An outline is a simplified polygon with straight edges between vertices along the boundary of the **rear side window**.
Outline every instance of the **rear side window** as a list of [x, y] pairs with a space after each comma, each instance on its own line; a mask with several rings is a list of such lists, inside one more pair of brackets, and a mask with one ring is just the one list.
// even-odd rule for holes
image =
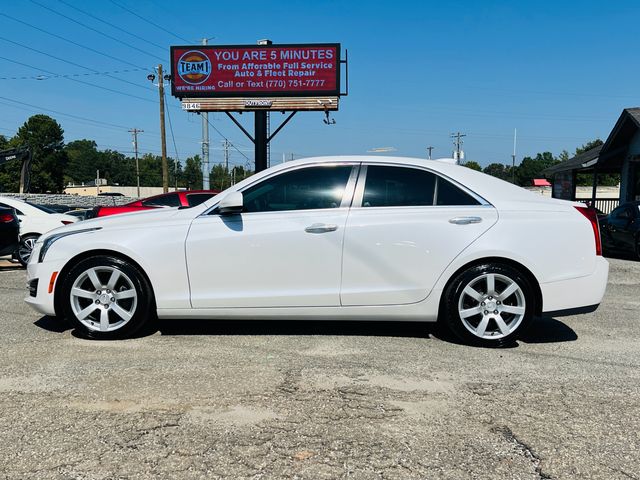
[[366, 180], [363, 197], [362, 207], [420, 206], [431, 206], [435, 205], [444, 206], [475, 205], [480, 204], [477, 200], [449, 181], [430, 172], [419, 169], [406, 167], [380, 166], [370, 165], [367, 169]]
[[189, 207], [193, 207], [199, 205], [213, 196], [213, 194], [203, 193], [198, 193], [196, 194], [187, 194], [186, 196]]
[[435, 174], [422, 170], [402, 167], [382, 166], [375, 166], [369, 165], [367, 171], [362, 207], [414, 206], [433, 205], [436, 179]]
[[445, 206], [454, 206], [477, 205], [481, 204], [476, 199], [456, 186], [452, 183], [442, 177], [438, 177], [437, 199], [435, 204]]
[[142, 206], [160, 206], [177, 207], [181, 206], [180, 200], [178, 194], [172, 193], [173, 194], [161, 195], [161, 196], [146, 200], [142, 202]]

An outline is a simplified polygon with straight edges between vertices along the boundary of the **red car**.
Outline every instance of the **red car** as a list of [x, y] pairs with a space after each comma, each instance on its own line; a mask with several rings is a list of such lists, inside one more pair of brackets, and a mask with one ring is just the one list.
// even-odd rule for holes
[[213, 190], [189, 190], [185, 191], [170, 192], [138, 200], [121, 206], [103, 207], [95, 207], [91, 215], [86, 218], [91, 218], [102, 217], [110, 215], [133, 212], [165, 207], [192, 207], [198, 205], [220, 192]]

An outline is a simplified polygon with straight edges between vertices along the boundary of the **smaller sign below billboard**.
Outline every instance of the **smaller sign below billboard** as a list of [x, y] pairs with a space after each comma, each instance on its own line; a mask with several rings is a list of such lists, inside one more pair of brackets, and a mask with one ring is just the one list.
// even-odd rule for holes
[[261, 110], [278, 111], [337, 111], [339, 106], [339, 97], [335, 96], [317, 97], [303, 97], [295, 96], [291, 97], [275, 96], [262, 98], [248, 97], [216, 98], [183, 98], [181, 104], [183, 110], [193, 112], [210, 112], [257, 111]]
[[216, 98], [251, 97], [340, 96], [340, 43], [326, 44], [274, 45], [206, 46], [171, 46], [172, 94], [179, 98]]

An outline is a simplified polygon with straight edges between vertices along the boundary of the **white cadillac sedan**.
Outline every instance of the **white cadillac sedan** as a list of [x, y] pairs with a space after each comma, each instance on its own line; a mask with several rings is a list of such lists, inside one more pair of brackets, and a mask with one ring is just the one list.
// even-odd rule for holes
[[341, 319], [443, 322], [463, 341], [490, 347], [511, 343], [539, 316], [583, 313], [595, 310], [603, 297], [608, 275], [608, 262], [602, 258], [596, 214], [577, 203], [548, 199], [471, 169], [438, 161], [384, 157], [325, 157], [284, 163], [255, 175], [195, 207], [128, 214], [91, 220], [51, 232], [39, 238], [28, 266], [29, 304], [40, 313], [68, 318], [82, 336], [97, 339], [128, 337], [153, 318], [264, 319]]

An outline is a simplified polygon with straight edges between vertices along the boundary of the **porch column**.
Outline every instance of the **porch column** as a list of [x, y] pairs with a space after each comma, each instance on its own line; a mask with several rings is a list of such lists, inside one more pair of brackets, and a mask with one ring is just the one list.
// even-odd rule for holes
[[591, 206], [595, 208], [596, 202], [597, 193], [598, 175], [598, 171], [597, 166], [595, 166], [593, 172], [592, 194], [591, 199]]

